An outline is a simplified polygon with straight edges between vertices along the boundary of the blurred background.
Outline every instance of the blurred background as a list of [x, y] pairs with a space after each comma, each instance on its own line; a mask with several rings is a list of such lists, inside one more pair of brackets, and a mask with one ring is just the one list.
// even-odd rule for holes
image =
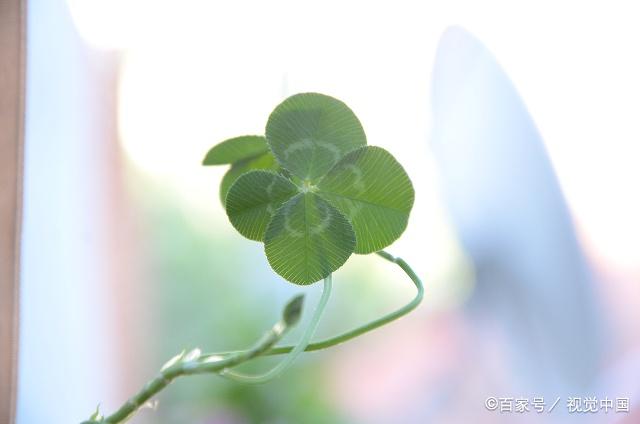
[[[130, 422], [225, 424], [262, 423], [484, 423], [539, 422], [640, 423], [640, 200], [639, 195], [640, 32], [633, 3], [462, 1], [394, 2], [262, 2], [49, 0], [27, 2], [27, 94], [18, 423], [73, 423], [88, 418], [98, 404], [109, 414], [144, 384], [164, 362], [183, 349], [230, 350], [247, 347], [275, 321], [288, 298], [304, 291], [311, 306], [319, 296], [319, 286], [300, 288], [281, 280], [269, 269], [260, 244], [243, 239], [229, 224], [216, 192], [225, 169], [200, 166], [209, 147], [236, 134], [263, 134], [269, 112], [288, 95], [312, 90], [342, 99], [361, 119], [370, 144], [386, 148], [404, 165], [416, 188], [416, 202], [406, 234], [387, 250], [407, 260], [424, 280], [427, 296], [420, 308], [408, 317], [347, 344], [305, 356], [286, 375], [264, 386], [245, 386], [208, 375], [179, 380], [161, 394], [156, 409], [145, 409]], [[351, 328], [399, 307], [414, 296], [412, 283], [392, 265], [370, 255], [353, 257], [334, 277], [334, 292], [317, 337], [323, 337]], [[569, 413], [567, 397], [629, 398], [629, 413]], [[488, 397], [544, 398], [547, 407], [561, 399], [553, 412], [512, 413], [487, 410]], [[260, 359], [247, 369], [264, 370], [273, 360]]]

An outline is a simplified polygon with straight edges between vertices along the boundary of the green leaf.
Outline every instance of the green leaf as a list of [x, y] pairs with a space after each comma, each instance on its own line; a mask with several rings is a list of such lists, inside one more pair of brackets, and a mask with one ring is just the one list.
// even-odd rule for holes
[[344, 264], [353, 251], [355, 244], [355, 235], [350, 223], [339, 211], [317, 195], [309, 191], [296, 195], [279, 208], [269, 225], [265, 234], [265, 253], [272, 268], [285, 279], [296, 284], [307, 285], [324, 278]]
[[266, 128], [267, 141], [280, 165], [301, 179], [313, 181], [322, 176], [336, 164], [344, 154], [359, 147], [366, 145], [366, 138], [363, 128], [355, 115], [343, 102], [328, 96], [315, 93], [304, 93], [291, 96], [277, 106], [270, 116]]
[[221, 181], [219, 195], [223, 206], [225, 205], [225, 201], [228, 191], [233, 184], [240, 176], [249, 171], [259, 169], [276, 171], [280, 168], [274, 157], [269, 151], [261, 155], [254, 158], [242, 160], [233, 164], [230, 169], [226, 172]]
[[263, 154], [269, 150], [264, 136], [247, 135], [233, 138], [224, 141], [211, 148], [206, 155], [203, 161], [203, 165], [214, 165], [231, 164], [240, 161], [256, 157]]
[[233, 226], [244, 236], [252, 240], [262, 241], [268, 224], [278, 208], [286, 201], [298, 193], [298, 187], [285, 178], [273, 172], [254, 170], [240, 176], [230, 188], [226, 198], [226, 212]]
[[355, 253], [365, 254], [381, 250], [397, 239], [406, 228], [414, 200], [414, 191], [411, 181], [403, 168], [390, 153], [379, 147], [366, 146], [348, 154], [318, 183], [318, 194], [328, 201], [346, 215], [353, 227], [356, 235]]

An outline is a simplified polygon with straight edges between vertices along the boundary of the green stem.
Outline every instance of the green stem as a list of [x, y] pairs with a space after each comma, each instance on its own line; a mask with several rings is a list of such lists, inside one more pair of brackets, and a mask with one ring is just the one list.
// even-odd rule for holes
[[[306, 347], [305, 351], [315, 351], [328, 348], [347, 341], [378, 328], [399, 318], [407, 314], [417, 307], [421, 302], [424, 296], [424, 288], [420, 279], [408, 264], [403, 259], [393, 256], [385, 251], [378, 251], [377, 255], [399, 266], [408, 276], [416, 286], [417, 292], [415, 296], [409, 303], [398, 309], [390, 313], [361, 326], [336, 336], [317, 342], [311, 343]], [[291, 352], [295, 346], [279, 346], [270, 348], [262, 355], [277, 355]], [[224, 355], [238, 353], [236, 352], [225, 352], [211, 355]]]
[[339, 344], [380, 327], [405, 315], [417, 307], [424, 297], [424, 288], [421, 281], [412, 269], [403, 259], [395, 257], [384, 251], [375, 252], [381, 257], [399, 266], [409, 277], [417, 288], [417, 294], [411, 302], [393, 312], [359, 327], [334, 337], [313, 343], [309, 343], [330, 293], [331, 285], [331, 280], [325, 280], [325, 288], [319, 305], [301, 341], [295, 346], [287, 346], [273, 347], [281, 339], [287, 330], [297, 323], [301, 313], [302, 301], [302, 296], [295, 297], [286, 307], [282, 319], [272, 327], [255, 346], [248, 350], [215, 354], [207, 354], [188, 360], [180, 359], [174, 364], [165, 368], [153, 379], [149, 382], [135, 395], [113, 414], [103, 419], [91, 419], [83, 424], [102, 423], [121, 423], [127, 420], [143, 405], [179, 376], [209, 373], [219, 374], [228, 373], [228, 369], [262, 355], [275, 355], [287, 353], [292, 353], [267, 375], [278, 368], [276, 375], [289, 366], [299, 352], [320, 350]]
[[286, 369], [290, 367], [300, 354], [306, 349], [317, 329], [319, 323], [329, 299], [332, 286], [332, 277], [330, 273], [330, 275], [324, 279], [323, 289], [321, 298], [307, 327], [304, 331], [301, 339], [282, 361], [270, 370], [265, 373], [258, 375], [248, 375], [228, 369], [223, 370], [220, 375], [240, 382], [254, 384], [264, 383], [282, 374]]
[[[386, 315], [354, 329], [333, 337], [317, 342], [308, 345], [305, 351], [314, 351], [323, 349], [337, 345], [380, 327], [401, 317], [407, 314], [417, 307], [421, 302], [424, 296], [424, 288], [420, 279], [407, 263], [402, 259], [394, 256], [384, 251], [378, 251], [377, 255], [399, 266], [409, 277], [415, 285], [417, 289], [417, 293], [413, 300], [404, 306]], [[263, 355], [274, 355], [288, 353], [294, 348], [291, 346], [282, 346], [278, 347], [274, 347], [266, 351]]]
[[97, 423], [108, 423], [115, 424], [125, 422], [143, 405], [175, 379], [180, 376], [220, 372], [227, 368], [235, 366], [261, 355], [281, 339], [288, 330], [297, 323], [301, 314], [302, 302], [302, 296], [298, 295], [287, 304], [283, 314], [283, 318], [279, 321], [250, 349], [232, 354], [224, 357], [202, 356], [188, 360], [179, 359], [173, 364], [161, 370], [157, 376], [146, 384], [137, 394], [132, 397], [114, 413], [101, 420], [92, 420], [86, 421], [82, 424]]

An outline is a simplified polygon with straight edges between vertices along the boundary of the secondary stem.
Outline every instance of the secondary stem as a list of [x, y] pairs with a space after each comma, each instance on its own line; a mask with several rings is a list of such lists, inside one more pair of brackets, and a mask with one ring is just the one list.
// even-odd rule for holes
[[[317, 342], [308, 345], [305, 351], [315, 351], [331, 347], [349, 340], [380, 327], [401, 317], [407, 314], [417, 307], [421, 302], [424, 296], [424, 288], [420, 279], [407, 263], [402, 259], [394, 256], [384, 251], [380, 251], [375, 253], [385, 259], [398, 265], [409, 277], [415, 285], [417, 289], [417, 293], [412, 301], [400, 308], [386, 315], [354, 329], [333, 337]], [[275, 355], [287, 353], [292, 350], [293, 346], [281, 346], [271, 348], [264, 353], [264, 355]]]
[[[385, 251], [378, 251], [377, 255], [399, 266], [409, 277], [416, 287], [417, 291], [416, 295], [409, 303], [398, 309], [390, 313], [361, 326], [336, 336], [317, 342], [311, 343], [306, 347], [305, 351], [315, 351], [331, 347], [347, 341], [380, 327], [397, 319], [407, 314], [417, 307], [423, 299], [424, 295], [424, 287], [421, 280], [408, 264], [401, 258], [392, 255]], [[263, 356], [284, 354], [292, 351], [295, 346], [277, 346], [269, 349], [263, 353]], [[228, 352], [224, 354], [231, 354], [237, 352]]]
[[[208, 373], [219, 374], [224, 371], [261, 355], [273, 355], [293, 353], [279, 365], [283, 368], [277, 370], [276, 375], [289, 364], [300, 351], [313, 351], [327, 348], [339, 344], [382, 326], [403, 316], [415, 309], [423, 299], [424, 293], [424, 288], [420, 279], [405, 261], [384, 251], [378, 251], [377, 255], [399, 266], [409, 277], [417, 288], [417, 293], [411, 302], [391, 313], [340, 335], [317, 342], [308, 344], [307, 334], [311, 338], [329, 295], [331, 284], [330, 278], [328, 285], [326, 280], [322, 297], [311, 324], [300, 343], [296, 346], [274, 346], [284, 335], [286, 331], [296, 323], [300, 315], [302, 300], [301, 296], [295, 298], [287, 305], [283, 319], [277, 323], [250, 350], [202, 355], [189, 361], [179, 360], [174, 364], [160, 371], [158, 375], [148, 383], [113, 414], [103, 419], [86, 421], [82, 424], [103, 423], [115, 424], [124, 422], [133, 415], [136, 411], [175, 379], [181, 376]], [[277, 366], [267, 374], [276, 370]]]
[[137, 410], [176, 378], [185, 375], [191, 375], [207, 373], [218, 373], [224, 369], [238, 365], [264, 353], [282, 338], [288, 329], [296, 324], [301, 314], [302, 296], [297, 296], [287, 304], [282, 319], [273, 326], [251, 349], [224, 356], [200, 356], [187, 361], [179, 360], [174, 364], [160, 371], [158, 375], [144, 386], [137, 394], [132, 397], [114, 413], [100, 421], [90, 420], [83, 423], [108, 423], [115, 424], [123, 422], [130, 418]]
[[324, 280], [322, 295], [320, 300], [309, 323], [297, 345], [290, 351], [284, 359], [273, 368], [265, 373], [260, 375], [249, 375], [233, 371], [232, 369], [225, 369], [219, 375], [244, 383], [257, 384], [266, 382], [282, 374], [308, 346], [312, 337], [314, 335], [329, 299], [332, 286], [332, 277], [330, 273]]

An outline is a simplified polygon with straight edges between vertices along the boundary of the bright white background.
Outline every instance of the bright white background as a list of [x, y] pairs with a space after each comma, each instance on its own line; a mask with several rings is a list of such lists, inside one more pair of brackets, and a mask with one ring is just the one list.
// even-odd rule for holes
[[[640, 214], [640, 199], [635, 190], [640, 179], [640, 124], [640, 64], [637, 2], [629, 1], [502, 1], [346, 2], [340, 1], [296, 2], [119, 1], [69, 0], [81, 34], [96, 47], [123, 49], [124, 59], [121, 93], [120, 128], [124, 148], [133, 160], [153, 174], [162, 174], [175, 181], [183, 178], [194, 198], [202, 196], [194, 187], [204, 180], [187, 171], [211, 143], [239, 133], [262, 132], [267, 114], [285, 94], [308, 90], [326, 92], [346, 101], [362, 119], [371, 144], [383, 145], [398, 156], [421, 186], [435, 189], [433, 169], [425, 156], [429, 127], [429, 85], [436, 45], [445, 27], [457, 24], [472, 32], [493, 51], [521, 94], [541, 132], [579, 226], [586, 229], [583, 236], [596, 254], [628, 270], [639, 270], [640, 249], [634, 248], [640, 229], [634, 222]], [[435, 193], [423, 193], [418, 204], [420, 213], [434, 217], [427, 231], [434, 246], [429, 257], [441, 262], [450, 252], [442, 253], [442, 242], [449, 236], [442, 231]]]

